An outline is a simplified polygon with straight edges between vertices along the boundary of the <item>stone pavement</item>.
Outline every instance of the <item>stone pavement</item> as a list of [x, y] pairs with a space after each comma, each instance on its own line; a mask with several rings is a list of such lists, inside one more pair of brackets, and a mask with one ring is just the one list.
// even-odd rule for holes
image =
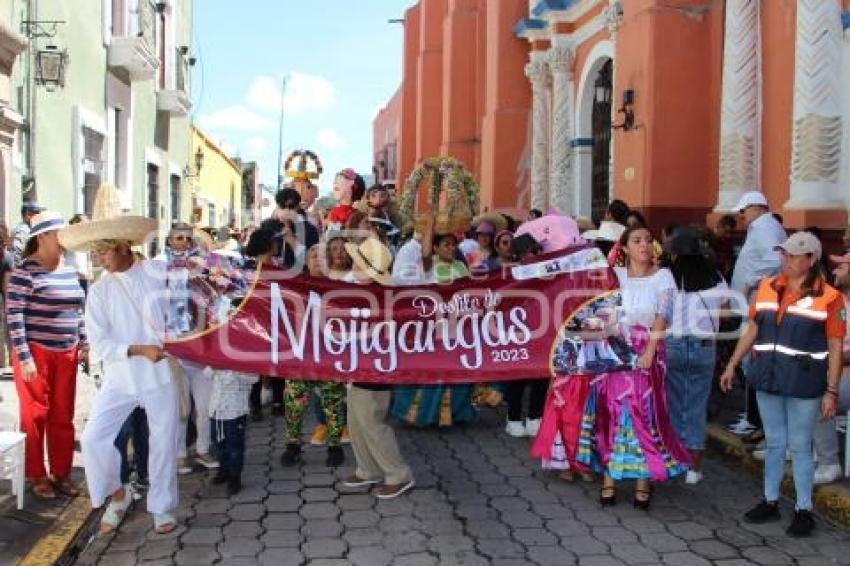
[[[754, 527], [741, 522], [741, 513], [759, 499], [759, 486], [752, 478], [709, 460], [704, 484], [691, 488], [680, 483], [657, 486], [652, 510], [643, 513], [631, 507], [631, 487], [623, 486], [617, 507], [602, 510], [597, 503], [597, 485], [566, 483], [539, 469], [539, 464], [526, 456], [530, 441], [508, 438], [501, 430], [499, 415], [488, 409], [477, 424], [448, 431], [398, 429], [402, 448], [416, 474], [417, 489], [395, 500], [379, 502], [361, 490], [346, 490], [338, 480], [351, 469], [348, 465], [332, 474], [323, 465], [325, 449], [307, 449], [304, 465], [289, 469], [280, 466], [282, 419], [250, 424], [244, 491], [231, 499], [202, 472], [182, 478], [179, 517], [185, 525], [167, 537], [152, 534], [150, 518], [138, 504], [115, 537], [96, 539], [81, 556], [77, 564], [118, 566], [125, 564], [327, 565], [402, 566], [469, 564], [530, 565], [583, 565], [646, 564], [743, 566], [750, 564], [850, 564], [850, 535], [821, 521], [814, 537], [800, 542], [783, 536], [791, 508], [784, 503], [782, 523]], [[354, 461], [349, 448], [347, 465]]]

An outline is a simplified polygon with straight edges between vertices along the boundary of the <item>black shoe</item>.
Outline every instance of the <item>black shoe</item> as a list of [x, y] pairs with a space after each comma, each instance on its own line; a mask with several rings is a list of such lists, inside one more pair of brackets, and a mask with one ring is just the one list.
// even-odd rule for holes
[[616, 486], [603, 486], [600, 490], [599, 501], [602, 507], [613, 506], [616, 504], [617, 498]]
[[285, 451], [281, 457], [281, 461], [282, 465], [287, 467], [292, 466], [298, 463], [301, 459], [302, 450], [299, 444], [287, 444]]
[[763, 501], [744, 514], [744, 520], [749, 523], [758, 524], [777, 521], [781, 519], [781, 516], [776, 502], [771, 502]]
[[240, 492], [242, 488], [241, 477], [237, 475], [228, 479], [227, 486], [227, 490], [228, 496], [232, 496]]
[[806, 510], [795, 511], [794, 517], [786, 532], [789, 536], [796, 538], [800, 538], [809, 536], [815, 527], [815, 523], [814, 518], [811, 512]]
[[251, 410], [251, 417], [252, 421], [257, 422], [261, 422], [264, 418], [261, 407], [253, 407]]
[[274, 416], [278, 416], [285, 417], [285, 409], [284, 405], [280, 404], [273, 404], [271, 410], [271, 414]]
[[650, 487], [646, 489], [635, 489], [635, 492], [633, 502], [633, 506], [638, 509], [644, 510], [648, 510], [651, 504], [651, 500], [652, 492]]
[[225, 471], [220, 468], [217, 474], [213, 477], [212, 482], [213, 484], [218, 485], [228, 482], [229, 476]]
[[327, 450], [327, 455], [325, 463], [327, 467], [337, 467], [344, 463], [345, 457], [344, 452], [341, 446], [329, 446]]

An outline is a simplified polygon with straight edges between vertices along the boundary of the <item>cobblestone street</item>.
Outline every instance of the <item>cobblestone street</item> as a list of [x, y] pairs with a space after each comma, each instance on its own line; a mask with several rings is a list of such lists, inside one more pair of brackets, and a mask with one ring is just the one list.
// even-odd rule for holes
[[539, 469], [539, 463], [527, 457], [528, 441], [508, 438], [496, 424], [499, 415], [487, 411], [475, 425], [449, 431], [399, 429], [403, 450], [416, 473], [417, 489], [395, 500], [379, 502], [361, 490], [347, 490], [338, 482], [354, 459], [347, 448], [348, 465], [331, 475], [323, 464], [325, 449], [307, 448], [303, 466], [285, 470], [278, 461], [283, 448], [281, 418], [251, 424], [243, 491], [230, 499], [202, 471], [184, 478], [181, 487], [180, 530], [164, 537], [152, 534], [150, 517], [138, 503], [114, 539], [97, 539], [79, 559], [81, 564], [193, 564], [334, 565], [338, 564], [423, 566], [440, 564], [561, 565], [667, 564], [678, 566], [713, 564], [728, 566], [794, 564], [811, 565], [850, 564], [850, 535], [820, 521], [814, 537], [801, 542], [783, 536], [792, 508], [783, 506], [783, 522], [760, 526], [745, 525], [740, 519], [742, 512], [757, 501], [760, 489], [754, 480], [709, 460], [705, 482], [694, 489], [679, 484], [658, 486], [649, 514], [632, 508], [630, 488], [621, 491], [619, 504], [608, 511], [599, 508], [595, 485], [568, 484]]

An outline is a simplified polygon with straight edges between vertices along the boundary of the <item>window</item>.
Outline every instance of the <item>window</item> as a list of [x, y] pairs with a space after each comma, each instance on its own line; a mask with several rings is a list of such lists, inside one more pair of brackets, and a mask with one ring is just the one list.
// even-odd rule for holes
[[208, 226], [215, 227], [216, 219], [216, 207], [215, 203], [208, 203]]
[[86, 127], [82, 127], [83, 147], [83, 165], [82, 169], [83, 177], [83, 208], [82, 212], [89, 216], [92, 216], [96, 193], [102, 181], [104, 170], [104, 162], [103, 155], [105, 138], [101, 133]]
[[181, 217], [181, 178], [177, 175], [171, 175], [170, 179], [171, 199], [171, 218], [172, 222], [178, 222]]
[[153, 164], [149, 163], [147, 165], [147, 217], [159, 220], [159, 167]]

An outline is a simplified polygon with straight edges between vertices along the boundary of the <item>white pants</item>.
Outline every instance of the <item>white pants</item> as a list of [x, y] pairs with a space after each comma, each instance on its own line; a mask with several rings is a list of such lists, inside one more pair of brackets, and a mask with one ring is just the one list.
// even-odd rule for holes
[[[211, 427], [209, 415], [209, 406], [213, 383], [212, 378], [203, 371], [205, 367], [180, 360], [181, 365], [184, 371], [183, 385], [185, 389], [185, 395], [194, 399], [194, 405], [195, 423], [197, 432], [196, 447], [196, 454], [208, 454], [210, 450], [211, 436]], [[178, 439], [178, 457], [184, 459], [187, 455], [186, 442], [188, 419], [181, 423]]]
[[147, 498], [148, 512], [157, 514], [166, 513], [177, 507], [179, 497], [176, 466], [177, 439], [176, 430], [180, 424], [177, 388], [173, 383], [137, 394], [130, 394], [110, 386], [108, 379], [95, 396], [92, 408], [81, 439], [81, 447], [89, 493], [93, 507], [100, 507], [111, 494], [122, 487], [120, 479], [120, 455], [114, 444], [120, 429], [135, 407], [142, 407], [146, 411], [149, 430], [149, 458], [148, 463], [150, 487]]

